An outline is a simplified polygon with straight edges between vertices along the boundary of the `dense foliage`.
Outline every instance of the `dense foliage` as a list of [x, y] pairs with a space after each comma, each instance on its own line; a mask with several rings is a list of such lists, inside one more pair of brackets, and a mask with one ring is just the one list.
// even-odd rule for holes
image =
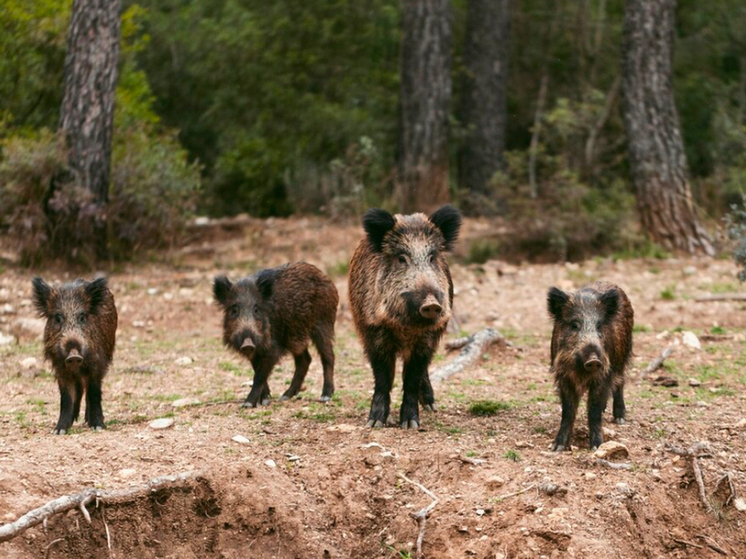
[[[399, 33], [399, 0], [191, 0], [125, 0], [122, 59], [118, 94], [111, 196], [141, 218], [122, 230], [122, 242], [129, 252], [157, 233], [156, 223], [182, 223], [182, 207], [220, 215], [246, 211], [259, 216], [321, 211], [333, 215], [357, 212], [368, 204], [392, 205], [393, 171], [397, 153]], [[574, 257], [601, 250], [626, 250], [634, 241], [635, 220], [618, 81], [624, 0], [524, 0], [512, 3], [508, 87], [507, 168], [493, 180], [499, 202], [492, 209], [529, 226], [531, 244], [537, 234], [557, 257]], [[740, 204], [746, 176], [746, 7], [741, 0], [679, 0], [675, 57], [675, 87], [695, 199], [714, 223], [734, 204]], [[0, 12], [0, 134], [4, 177], [27, 168], [29, 192], [44, 193], [47, 169], [61, 149], [44, 129], [56, 130], [61, 94], [69, 0], [7, 0]], [[458, 201], [456, 157], [465, 134], [458, 118], [467, 0], [452, 1], [453, 40], [452, 191]], [[535, 150], [536, 184], [528, 185], [532, 133], [536, 133]], [[0, 209], [0, 229], [19, 226], [8, 216], [19, 215], [7, 207]], [[537, 98], [542, 78], [548, 82], [546, 105], [537, 117]], [[32, 169], [17, 159], [22, 152], [35, 162]], [[164, 197], [180, 201], [165, 208]]]

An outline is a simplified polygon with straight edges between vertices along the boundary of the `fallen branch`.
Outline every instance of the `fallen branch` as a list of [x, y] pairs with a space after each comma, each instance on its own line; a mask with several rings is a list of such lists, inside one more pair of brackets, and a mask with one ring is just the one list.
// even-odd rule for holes
[[[474, 336], [464, 336], [462, 337], [456, 338], [445, 342], [444, 347], [448, 351], [452, 351], [457, 349], [461, 349], [468, 344], [473, 341]], [[503, 337], [496, 341], [500, 341], [505, 344], [506, 347], [516, 347], [512, 343], [508, 341]]]
[[496, 498], [497, 501], [499, 502], [508, 498], [516, 496], [531, 490], [531, 489], [535, 488], [537, 484], [535, 483], [530, 485], [525, 488], [515, 492], [503, 495]]
[[728, 555], [726, 550], [721, 547], [710, 537], [703, 534], [696, 536], [703, 541], [704, 541], [706, 545], [718, 553], [722, 555]]
[[453, 375], [458, 373], [478, 359], [490, 346], [497, 342], [506, 341], [503, 335], [491, 328], [486, 328], [470, 336], [458, 356], [448, 363], [432, 371], [430, 375], [430, 379], [433, 383], [442, 381]]
[[701, 451], [707, 449], [707, 443], [698, 442], [688, 449], [684, 449], [671, 445], [666, 446], [667, 450], [677, 455], [689, 458], [691, 462], [693, 472], [698, 486], [700, 499], [707, 513], [713, 513], [713, 509], [707, 497], [702, 473], [698, 459], [711, 456], [711, 454], [700, 454]]
[[649, 364], [641, 373], [640, 379], [643, 379], [649, 374], [661, 367], [666, 359], [671, 355], [674, 349], [678, 345], [678, 341], [664, 349], [663, 351], [658, 357], [649, 363]]
[[746, 301], [746, 293], [723, 293], [721, 294], [711, 295], [700, 297], [695, 299], [696, 302], [705, 302], [728, 301]]
[[680, 539], [674, 538], [673, 541], [682, 545], [700, 549], [703, 549], [703, 546], [701, 546], [692, 542], [685, 541]]
[[90, 516], [85, 506], [95, 500], [107, 504], [127, 501], [144, 494], [146, 495], [172, 485], [182, 484], [198, 476], [196, 472], [191, 471], [175, 475], [157, 477], [150, 480], [145, 485], [117, 491], [105, 491], [94, 488], [87, 489], [79, 493], [60, 497], [47, 503], [40, 507], [30, 511], [22, 516], [16, 521], [0, 526], [0, 543], [7, 541], [19, 535], [28, 529], [44, 522], [51, 516], [74, 509], [78, 507], [90, 523]]
[[607, 467], [613, 469], [617, 469], [630, 470], [632, 469], [632, 465], [628, 463], [619, 463], [613, 462], [603, 459], [597, 459], [595, 464]]
[[430, 491], [419, 483], [412, 480], [400, 472], [397, 476], [418, 488], [431, 498], [432, 502], [427, 506], [419, 511], [411, 514], [411, 515], [418, 523], [419, 527], [419, 531], [416, 543], [416, 550], [415, 559], [423, 559], [422, 546], [426, 524], [428, 514], [434, 509], [438, 502], [438, 498]]

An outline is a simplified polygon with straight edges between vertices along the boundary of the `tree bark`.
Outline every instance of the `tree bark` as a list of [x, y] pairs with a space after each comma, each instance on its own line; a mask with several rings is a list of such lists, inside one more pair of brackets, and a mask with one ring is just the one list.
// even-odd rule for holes
[[450, 4], [448, 0], [402, 0], [402, 32], [400, 70], [401, 74], [400, 97], [400, 140], [398, 194], [400, 210], [404, 212], [427, 211], [450, 200], [448, 180], [449, 176], [449, 159], [448, 144], [451, 89], [451, 25]]
[[105, 207], [108, 200], [108, 195], [115, 94], [118, 75], [117, 65], [119, 53], [121, 0], [74, 0], [72, 10], [64, 72], [64, 93], [60, 117], [60, 128], [64, 133], [68, 150], [69, 164], [79, 184], [91, 193], [93, 201], [97, 208], [95, 213], [96, 249], [99, 257], [103, 257], [106, 249]]
[[668, 248], [694, 253], [714, 254], [712, 243], [697, 217], [687, 176], [687, 165], [678, 114], [675, 106], [672, 79], [672, 53], [676, 0], [626, 0], [622, 52], [624, 104], [624, 118], [628, 139], [631, 170], [637, 193], [637, 204], [644, 230], [655, 241]]
[[464, 145], [459, 157], [459, 186], [467, 190], [464, 210], [468, 213], [482, 213], [487, 201], [487, 206], [494, 205], [496, 194], [490, 183], [495, 173], [502, 168], [507, 123], [506, 88], [508, 64], [509, 0], [470, 0], [468, 6], [464, 52], [463, 93], [461, 104], [461, 117], [466, 130]]

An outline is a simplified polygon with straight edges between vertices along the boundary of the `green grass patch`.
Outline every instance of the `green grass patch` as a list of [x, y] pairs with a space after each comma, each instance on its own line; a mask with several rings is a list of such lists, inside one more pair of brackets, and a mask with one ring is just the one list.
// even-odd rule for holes
[[478, 239], [473, 241], [469, 247], [466, 259], [466, 264], [483, 264], [490, 260], [498, 257], [501, 249], [500, 244], [497, 240], [489, 239]]
[[726, 329], [720, 326], [713, 326], [710, 330], [710, 334], [717, 335], [725, 335], [726, 333]]
[[672, 301], [676, 299], [675, 287], [671, 286], [668, 286], [660, 292], [659, 297], [661, 300], [668, 301]]
[[480, 400], [472, 403], [469, 407], [469, 413], [478, 417], [491, 416], [497, 415], [501, 411], [505, 411], [511, 409], [511, 404], [492, 400]]
[[651, 331], [651, 329], [649, 326], [641, 324], [635, 324], [633, 328], [633, 332], [636, 333], [646, 333]]
[[505, 458], [511, 461], [517, 462], [521, 460], [520, 454], [515, 450], [513, 449], [508, 449], [503, 456]]

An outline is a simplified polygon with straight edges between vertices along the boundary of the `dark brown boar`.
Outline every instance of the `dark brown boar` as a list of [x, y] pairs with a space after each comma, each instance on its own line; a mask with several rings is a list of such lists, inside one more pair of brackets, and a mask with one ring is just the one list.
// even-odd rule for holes
[[367, 234], [359, 244], [350, 263], [349, 278], [350, 303], [356, 328], [360, 336], [375, 379], [375, 386], [367, 426], [380, 427], [386, 424], [390, 411], [390, 393], [393, 384], [397, 356], [403, 359], [403, 395], [399, 423], [404, 428], [420, 428], [418, 400], [426, 409], [434, 410], [434, 396], [428, 373], [429, 364], [450, 319], [453, 299], [453, 285], [445, 254], [457, 239], [461, 223], [460, 213], [452, 206], [443, 206], [429, 216], [420, 213], [395, 216], [381, 209], [371, 209], [363, 216], [363, 226]]
[[627, 296], [621, 288], [608, 282], [596, 282], [573, 293], [566, 293], [556, 288], [550, 289], [548, 295], [548, 308], [554, 323], [551, 345], [551, 367], [562, 404], [562, 414], [561, 425], [552, 446], [553, 451], [570, 450], [573, 427], [579, 402], [584, 392], [588, 392], [588, 421], [591, 450], [603, 444], [602, 415], [606, 407], [609, 396], [613, 394], [613, 416], [616, 423], [625, 423], [624, 387], [625, 371], [632, 353], [633, 309]]
[[334, 329], [339, 295], [332, 281], [313, 265], [299, 261], [263, 271], [234, 283], [224, 276], [217, 276], [214, 281], [214, 298], [224, 311], [223, 340], [226, 345], [250, 360], [254, 370], [253, 386], [244, 403], [243, 407], [256, 407], [260, 402], [265, 405], [269, 403], [270, 391], [267, 381], [275, 365], [285, 353], [293, 354], [295, 362], [295, 372], [290, 385], [281, 399], [286, 400], [296, 396], [300, 391], [312, 359], [308, 350], [309, 340], [315, 345], [321, 357], [324, 379], [320, 401], [330, 401], [334, 392]]
[[90, 281], [79, 279], [56, 288], [49, 285], [38, 277], [32, 280], [34, 303], [39, 313], [46, 321], [44, 336], [44, 355], [52, 364], [60, 393], [60, 415], [53, 434], [65, 434], [78, 418], [83, 392], [86, 396], [85, 422], [94, 430], [101, 430], [105, 428], [102, 406], [102, 383], [113, 357], [118, 317], [113, 296], [104, 277]]

